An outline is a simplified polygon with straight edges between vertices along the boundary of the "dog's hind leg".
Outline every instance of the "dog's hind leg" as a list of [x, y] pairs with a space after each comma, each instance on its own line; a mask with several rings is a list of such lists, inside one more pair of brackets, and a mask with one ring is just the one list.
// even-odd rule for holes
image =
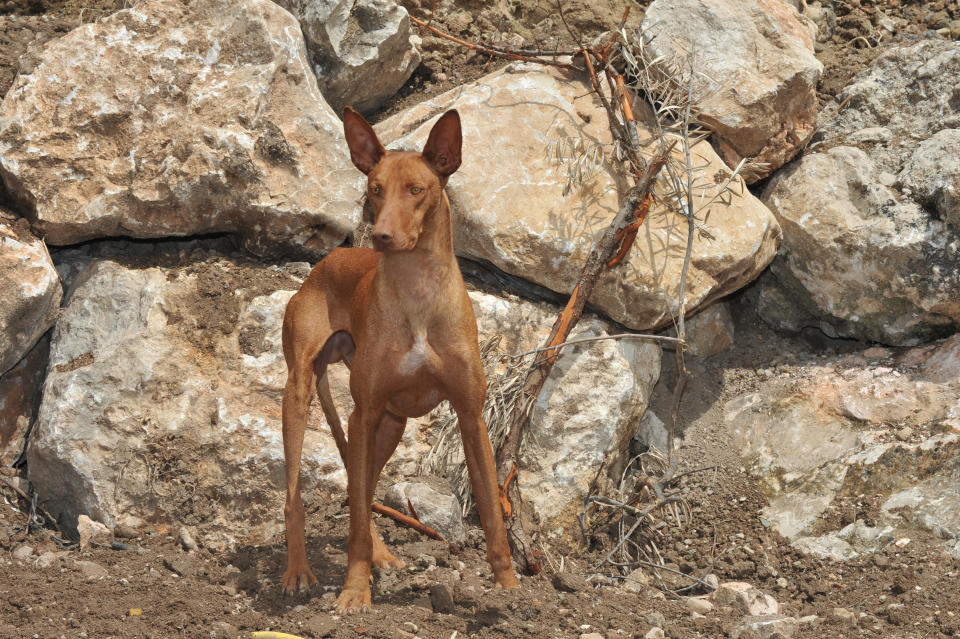
[[290, 594], [296, 590], [305, 590], [317, 581], [308, 564], [305, 545], [305, 517], [301, 491], [301, 456], [309, 406], [312, 398], [314, 373], [313, 364], [330, 332], [329, 328], [321, 324], [309, 309], [316, 308], [317, 301], [301, 292], [291, 298], [284, 317], [283, 330], [283, 348], [288, 370], [288, 377], [282, 401], [282, 429], [285, 463], [286, 486], [285, 517], [287, 552], [287, 567], [282, 579], [283, 593]]

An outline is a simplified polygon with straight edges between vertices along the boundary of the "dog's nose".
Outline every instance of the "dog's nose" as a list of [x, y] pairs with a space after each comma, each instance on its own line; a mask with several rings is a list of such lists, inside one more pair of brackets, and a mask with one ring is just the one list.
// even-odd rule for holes
[[377, 230], [375, 229], [372, 234], [372, 239], [375, 245], [379, 247], [386, 247], [390, 245], [394, 237], [391, 231], [383, 230]]

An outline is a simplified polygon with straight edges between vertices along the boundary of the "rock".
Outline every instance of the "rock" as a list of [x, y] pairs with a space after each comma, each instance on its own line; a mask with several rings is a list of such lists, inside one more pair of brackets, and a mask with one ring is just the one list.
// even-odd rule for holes
[[[153, 523], [190, 525], [201, 531], [208, 546], [223, 549], [235, 543], [240, 522], [248, 540], [266, 539], [282, 530], [283, 458], [280, 428], [280, 402], [286, 372], [280, 348], [280, 326], [285, 304], [300, 282], [294, 268], [241, 265], [223, 258], [212, 258], [180, 268], [127, 268], [112, 260], [93, 260], [77, 278], [53, 336], [44, 396], [28, 450], [29, 475], [50, 510], [69, 531], [83, 512], [113, 528], [120, 525], [149, 530]], [[333, 439], [316, 415], [305, 437], [303, 483], [305, 492], [342, 490], [346, 481]]]
[[[622, 580], [622, 589], [628, 592], [633, 592], [637, 593], [644, 592], [650, 585], [650, 576], [641, 568], [636, 568]], [[648, 619], [648, 623], [652, 625], [659, 625], [654, 623]]]
[[953, 128], [939, 131], [919, 144], [908, 159], [897, 177], [897, 183], [902, 192], [909, 195], [928, 210], [933, 211], [945, 222], [953, 226], [954, 232], [960, 232], [960, 159], [957, 155], [956, 150], [960, 144], [960, 128]]
[[702, 311], [686, 320], [686, 338], [691, 354], [697, 357], [708, 357], [721, 353], [733, 345], [734, 331], [733, 319], [727, 303], [719, 302], [711, 305]]
[[452, 594], [449, 588], [443, 584], [435, 584], [430, 587], [430, 600], [431, 606], [434, 612], [445, 614], [452, 614], [455, 610], [455, 606]]
[[178, 534], [179, 540], [184, 550], [191, 551], [195, 551], [197, 548], [197, 544], [189, 531], [186, 527], [180, 527]]
[[569, 572], [561, 572], [551, 575], [551, 581], [554, 588], [562, 592], [576, 592], [593, 590], [590, 585], [581, 575]]
[[35, 561], [35, 566], [40, 569], [47, 569], [59, 563], [62, 556], [67, 553], [51, 551], [48, 551], [41, 554]]
[[954, 333], [960, 328], [960, 308], [954, 292], [960, 287], [960, 226], [957, 222], [957, 187], [960, 169], [954, 150], [960, 125], [960, 107], [951, 77], [960, 62], [960, 43], [924, 39], [916, 44], [892, 47], [879, 56], [821, 114], [819, 132], [811, 148], [821, 145], [828, 150], [810, 153], [773, 177], [764, 190], [763, 198], [782, 224], [785, 238], [769, 275], [762, 278], [756, 294], [759, 314], [774, 327], [788, 331], [814, 326], [831, 336], [856, 338], [908, 346]]
[[77, 29], [48, 45], [33, 73], [20, 75], [0, 107], [0, 174], [11, 195], [27, 211], [34, 227], [53, 245], [72, 244], [99, 237], [120, 236], [150, 238], [226, 232], [240, 235], [247, 249], [259, 254], [282, 250], [319, 255], [340, 244], [359, 222], [363, 178], [350, 164], [340, 121], [322, 98], [309, 65], [299, 26], [294, 18], [268, 0], [198, 0], [194, 2], [159, 0], [143, 3]]
[[12, 552], [12, 555], [14, 559], [20, 562], [24, 562], [28, 561], [34, 552], [34, 547], [27, 545], [21, 545]]
[[92, 561], [79, 560], [74, 562], [74, 566], [79, 569], [87, 581], [93, 581], [102, 579], [110, 574], [108, 570], [101, 565]]
[[[841, 560], [876, 550], [915, 524], [948, 538], [960, 534], [960, 499], [956, 498], [953, 458], [960, 449], [960, 435], [938, 426], [957, 412], [956, 399], [960, 392], [960, 336], [937, 344], [905, 351], [891, 359], [881, 348], [879, 361], [862, 352], [820, 361], [791, 375], [789, 379], [771, 378], [755, 392], [729, 401], [723, 417], [748, 471], [761, 481], [768, 500], [762, 516], [799, 549], [826, 559]], [[869, 526], [861, 517], [833, 531], [820, 525], [838, 496], [872, 494], [880, 499], [880, 509]], [[905, 442], [894, 437], [889, 425], [896, 422], [914, 432]]]
[[750, 182], [762, 178], [784, 164], [808, 143], [815, 130], [818, 100], [815, 90], [824, 66], [815, 57], [811, 23], [788, 4], [779, 0], [654, 0], [646, 10], [642, 26], [650, 58], [683, 59], [694, 51], [696, 75], [693, 84], [693, 101], [702, 121], [713, 131], [714, 142], [728, 166], [736, 166], [742, 158], [752, 158], [769, 166], [753, 173]]
[[716, 606], [731, 606], [746, 616], [779, 615], [779, 603], [771, 596], [745, 582], [725, 582], [720, 584], [717, 590], [708, 597]]
[[[635, 431], [637, 421], [646, 409], [660, 370], [660, 348], [643, 341], [609, 340], [564, 348], [535, 402], [526, 432], [523, 451], [524, 467], [518, 479], [525, 503], [530, 505], [545, 530], [579, 530], [578, 517], [582, 503], [601, 467], [617, 474], [629, 457], [629, 442]], [[504, 299], [472, 292], [482, 342], [494, 335], [504, 335], [501, 350], [510, 353], [524, 352], [542, 345], [560, 309], [546, 305], [535, 305], [512, 298]], [[593, 317], [583, 317], [569, 339], [607, 335], [616, 332], [612, 326]]]
[[[495, 267], [567, 295], [574, 286], [595, 238], [603, 231], [618, 209], [617, 178], [601, 168], [566, 196], [568, 171], [545, 152], [549, 145], [561, 139], [582, 140], [588, 148], [610, 140], [604, 109], [591, 97], [583, 79], [552, 68], [513, 63], [503, 69], [383, 121], [375, 127], [384, 142], [397, 147], [421, 148], [437, 114], [447, 108], [457, 107], [464, 125], [464, 148], [481, 150], [465, 157], [462, 167], [450, 179], [448, 190], [453, 207], [455, 250], [463, 257], [492, 263]], [[771, 258], [779, 241], [779, 230], [766, 209], [737, 181], [727, 203], [714, 202], [706, 228], [711, 238], [696, 234], [687, 285], [687, 313], [692, 313], [744, 285], [760, 273]], [[617, 322], [641, 331], [670, 324], [675, 314], [683, 251], [675, 238], [679, 220], [655, 204], [626, 262], [601, 278], [590, 303]], [[730, 171], [704, 141], [693, 148], [712, 184], [704, 194], [707, 199], [718, 191]], [[652, 135], [642, 130], [640, 137], [648, 140]], [[663, 251], [670, 244], [677, 251]]]
[[165, 556], [163, 559], [163, 565], [169, 570], [177, 575], [182, 577], [192, 575], [195, 571], [195, 563], [193, 559], [186, 555], [177, 554], [172, 556]]
[[729, 633], [730, 639], [790, 639], [798, 631], [799, 623], [795, 618], [775, 615], [744, 617], [736, 627]]
[[140, 532], [136, 529], [130, 526], [124, 525], [118, 525], [114, 527], [114, 536], [118, 538], [134, 539], [140, 537]]
[[433, 528], [449, 542], [460, 546], [467, 540], [460, 503], [447, 482], [436, 478], [419, 477], [393, 484], [387, 491], [386, 504], [400, 511], [412, 515], [409, 511], [408, 502], [411, 503], [420, 521]]
[[711, 591], [717, 590], [719, 586], [719, 580], [717, 575], [710, 573], [705, 575], [702, 580], [707, 586]]
[[49, 337], [44, 336], [23, 358], [8, 371], [0, 377], [0, 467], [11, 467], [22, 455], [27, 443], [27, 434], [36, 417], [39, 406], [46, 369], [49, 350]]
[[[62, 295], [60, 281], [44, 242], [29, 232], [22, 223], [18, 223], [0, 211], [0, 377], [15, 366], [31, 349], [56, 320]], [[3, 164], [2, 142], [0, 142], [0, 164]], [[7, 409], [5, 405], [1, 412], [6, 413]]]
[[81, 549], [85, 548], [91, 541], [109, 537], [111, 533], [110, 529], [102, 523], [91, 520], [86, 514], [80, 514], [77, 520], [77, 531], [79, 535]]
[[662, 613], [658, 612], [652, 612], [646, 615], [646, 622], [652, 626], [661, 628], [666, 625], [666, 618]]
[[636, 450], [641, 451], [656, 450], [662, 452], [667, 452], [670, 440], [668, 428], [660, 419], [657, 415], [650, 410], [647, 410], [640, 421], [634, 438], [636, 445]]
[[714, 607], [712, 603], [706, 599], [697, 597], [687, 597], [683, 599], [683, 601], [687, 608], [691, 612], [705, 615], [712, 611]]
[[662, 628], [654, 626], [644, 635], [644, 639], [664, 639], [665, 634]]
[[330, 105], [339, 113], [344, 105], [350, 105], [362, 112], [374, 111], [402, 86], [422, 61], [411, 32], [409, 17], [405, 8], [390, 0], [281, 0], [277, 3], [295, 15], [299, 20], [305, 36], [319, 86]]
[[582, 633], [579, 635], [579, 639], [605, 639], [601, 633], [596, 632], [592, 633]]

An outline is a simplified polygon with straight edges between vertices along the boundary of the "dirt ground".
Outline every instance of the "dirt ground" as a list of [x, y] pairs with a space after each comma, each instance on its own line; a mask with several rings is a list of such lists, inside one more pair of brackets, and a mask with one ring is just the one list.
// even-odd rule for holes
[[[757, 482], [744, 473], [727, 440], [719, 412], [725, 401], [756, 389], [768, 370], [785, 371], [829, 353], [864, 348], [868, 345], [827, 339], [820, 335], [781, 337], [763, 325], [741, 294], [732, 301], [738, 332], [734, 349], [691, 365], [692, 377], [680, 414], [686, 432], [677, 454], [683, 479], [678, 483], [689, 517], [660, 527], [653, 540], [671, 571], [662, 572], [664, 580], [626, 590], [610, 568], [595, 568], [611, 546], [612, 530], [597, 530], [588, 540], [575, 537], [544, 550], [548, 573], [564, 572], [523, 578], [520, 592], [494, 590], [475, 521], [462, 555], [380, 517], [378, 527], [408, 568], [375, 577], [372, 612], [344, 619], [330, 614], [345, 571], [346, 506], [341, 495], [307, 494], [308, 554], [320, 584], [311, 592], [286, 598], [278, 592], [285, 554], [282, 537], [220, 555], [204, 548], [186, 553], [175, 531], [118, 531], [122, 536], [82, 549], [39, 524], [34, 506], [15, 490], [17, 471], [5, 468], [0, 490], [0, 637], [76, 638], [139, 637], [235, 637], [240, 632], [272, 629], [305, 637], [455, 638], [461, 635], [542, 638], [598, 633], [605, 639], [642, 637], [655, 625], [671, 638], [726, 636], [741, 616], [722, 607], [699, 617], [680, 599], [659, 589], [695, 586], [690, 576], [748, 581], [779, 600], [784, 615], [818, 617], [800, 626], [796, 637], [960, 637], [960, 561], [943, 553], [941, 541], [919, 531], [903, 549], [892, 545], [876, 555], [830, 565], [802, 555], [764, 525], [758, 513], [766, 503]], [[960, 16], [957, 3], [896, 0], [835, 2], [838, 25], [832, 38], [817, 47], [825, 67], [820, 99], [827, 101], [889, 44], [943, 27]], [[125, 2], [0, 0], [0, 96], [4, 95], [21, 65], [29, 66], [36, 47], [77, 25], [124, 6]], [[561, 44], [571, 38], [558, 23], [553, 0], [457, 0], [454, 10], [437, 11], [433, 24], [468, 40], [494, 33], [518, 33], [530, 43], [555, 46], [550, 36], [561, 34]], [[376, 117], [381, 118], [488, 72], [500, 64], [423, 33], [425, 61], [404, 88]], [[613, 0], [565, 0], [567, 23], [587, 38], [619, 21], [624, 4]], [[665, 416], [673, 370], [668, 352], [653, 406]], [[869, 506], [836, 503], [833, 516], [850, 519], [870, 517]], [[403, 3], [417, 16], [429, 16], [430, 0], [407, 0]], [[881, 13], [899, 20], [895, 33], [880, 37]], [[633, 22], [639, 21], [646, 2], [631, 2]]]

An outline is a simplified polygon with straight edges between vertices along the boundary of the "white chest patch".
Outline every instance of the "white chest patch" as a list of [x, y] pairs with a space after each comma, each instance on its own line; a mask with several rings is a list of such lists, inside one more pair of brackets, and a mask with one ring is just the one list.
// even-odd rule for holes
[[403, 375], [411, 375], [417, 372], [428, 363], [430, 347], [427, 343], [425, 335], [421, 333], [416, 336], [410, 350], [403, 355], [398, 366], [398, 372]]

